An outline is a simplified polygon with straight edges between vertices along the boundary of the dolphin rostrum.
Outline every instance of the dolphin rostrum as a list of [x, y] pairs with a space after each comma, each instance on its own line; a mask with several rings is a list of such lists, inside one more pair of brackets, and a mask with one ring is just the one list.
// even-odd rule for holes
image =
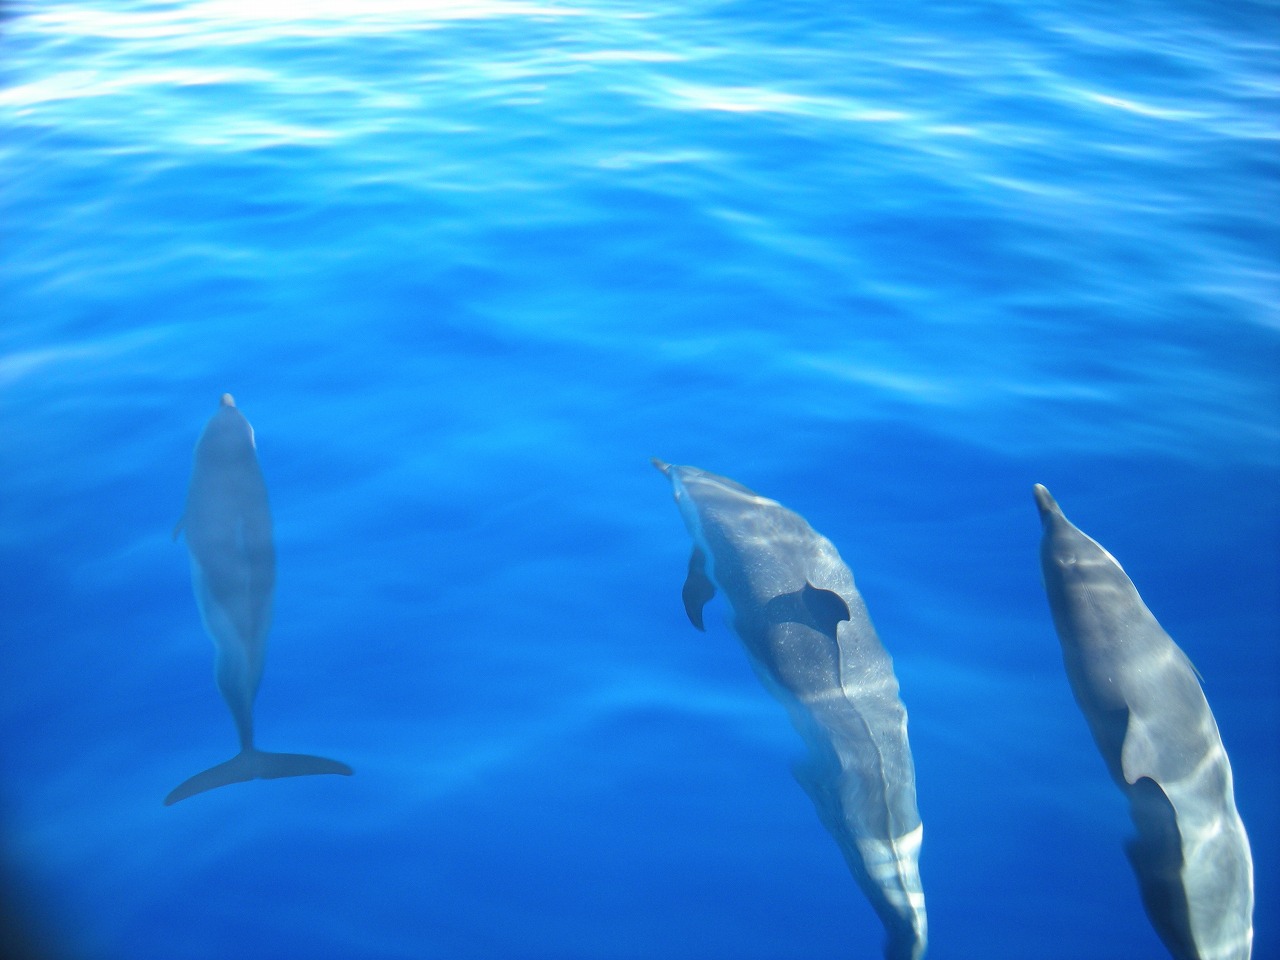
[[655, 459], [652, 463], [670, 479], [677, 504], [694, 543], [683, 593], [685, 611], [696, 628], [703, 629], [702, 608], [719, 589], [732, 608], [732, 623], [762, 684], [788, 709], [791, 720], [809, 748], [809, 756], [796, 773], [886, 930], [885, 957], [889, 960], [919, 960], [925, 953], [927, 934], [925, 903], [917, 864], [923, 830], [916, 803], [914, 766], [907, 737], [907, 720], [890, 658], [879, 641], [850, 571], [830, 541], [813, 530], [801, 516], [731, 480], [693, 467], [670, 465]]
[[1234, 802], [1232, 772], [1216, 724], [1190, 661], [1148, 610], [1128, 576], [1108, 551], [1068, 521], [1045, 486], [1035, 485], [1034, 494], [1043, 527], [1041, 561], [1046, 591], [1072, 690], [1111, 775], [1127, 797], [1138, 837], [1126, 846], [1146, 910], [1154, 928], [1175, 960], [1247, 960], [1252, 953], [1253, 869], [1248, 839]]
[[252, 427], [236, 407], [231, 394], [223, 394], [218, 411], [210, 419], [196, 447], [185, 511], [173, 534], [184, 530], [190, 555], [194, 592], [205, 628], [216, 646], [216, 683], [233, 716], [242, 748], [235, 757], [189, 778], [169, 793], [164, 802], [168, 805], [210, 789], [236, 782], [327, 773], [350, 775], [353, 771], [346, 764], [317, 756], [263, 752], [254, 747], [253, 706], [263, 670], [275, 578], [275, 557], [267, 492], [258, 463]]

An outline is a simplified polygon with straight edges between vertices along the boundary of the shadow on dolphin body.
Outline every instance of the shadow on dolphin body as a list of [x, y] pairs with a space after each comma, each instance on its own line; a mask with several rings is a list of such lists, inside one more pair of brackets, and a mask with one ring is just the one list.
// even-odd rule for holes
[[732, 607], [732, 624], [761, 683], [784, 705], [810, 753], [795, 773], [843, 854], [849, 868], [886, 929], [885, 957], [889, 960], [921, 960], [927, 945], [927, 921], [918, 865], [922, 828], [916, 805], [914, 766], [907, 737], [907, 720], [890, 659], [879, 640], [850, 572], [833, 545], [797, 514], [731, 480], [693, 467], [670, 465], [655, 459], [652, 463], [670, 480], [680, 512], [694, 543], [682, 596], [689, 621], [703, 630], [703, 606], [719, 591]]
[[1175, 960], [1249, 960], [1252, 945], [1253, 869], [1249, 843], [1234, 801], [1232, 770], [1215, 721], [1190, 661], [1148, 610], [1129, 577], [1110, 553], [1068, 521], [1045, 486], [1036, 484], [1034, 494], [1043, 527], [1041, 562], [1045, 587], [1070, 684], [1112, 778], [1127, 796], [1138, 837], [1126, 847], [1149, 919]]
[[204, 625], [216, 648], [216, 683], [235, 720], [241, 748], [236, 756], [186, 780], [164, 798], [167, 805], [229, 783], [317, 774], [351, 774], [353, 769], [341, 762], [317, 756], [260, 751], [254, 746], [253, 705], [262, 675], [271, 620], [275, 573], [275, 555], [267, 491], [258, 465], [253, 429], [237, 408], [230, 394], [223, 394], [218, 411], [209, 420], [196, 447], [184, 515], [174, 530], [174, 538], [183, 531], [189, 549], [194, 592]]

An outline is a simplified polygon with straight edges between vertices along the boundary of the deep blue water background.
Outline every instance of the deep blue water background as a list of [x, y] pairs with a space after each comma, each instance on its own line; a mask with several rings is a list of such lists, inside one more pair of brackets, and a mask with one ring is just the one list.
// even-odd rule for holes
[[[918, 774], [932, 958], [1163, 958], [1122, 851], [1128, 817], [1070, 696], [1040, 584], [1032, 482], [1046, 482], [1071, 518], [1119, 557], [1158, 617], [1200, 668], [1228, 750], [1257, 868], [1256, 958], [1280, 957], [1275, 864], [1280, 853], [1280, 229], [1280, 13], [1274, 3], [850, 2], [207, 0], [188, 3], [17, 2], [0, 7], [0, 631], [0, 807], [9, 895], [47, 955], [140, 960], [251, 958], [877, 958], [882, 932], [789, 770], [801, 745], [715, 611], [705, 637], [689, 627], [678, 599], [689, 542], [651, 455], [724, 473], [799, 511], [836, 543], [857, 578], [902, 682]], [[185, 547], [172, 543], [196, 437], [226, 390], [254, 424], [277, 524], [276, 626], [257, 713], [262, 746], [343, 758], [357, 775], [234, 785], [164, 809], [165, 792], [236, 748], [189, 586]]]

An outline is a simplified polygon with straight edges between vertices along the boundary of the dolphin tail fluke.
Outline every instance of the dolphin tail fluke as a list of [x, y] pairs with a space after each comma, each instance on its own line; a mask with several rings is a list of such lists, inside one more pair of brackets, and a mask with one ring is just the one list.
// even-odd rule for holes
[[256, 751], [244, 751], [229, 760], [201, 772], [187, 779], [167, 795], [164, 801], [166, 806], [200, 793], [228, 784], [248, 781], [255, 778], [253, 759]]
[[353, 771], [347, 764], [313, 755], [263, 752], [251, 748], [224, 762], [199, 773], [183, 782], [166, 796], [164, 802], [166, 806], [200, 793], [225, 785], [259, 779], [270, 779], [321, 774], [351, 775]]
[[256, 757], [259, 768], [256, 775], [260, 778], [267, 779], [324, 774], [352, 775], [353, 771], [351, 767], [344, 763], [323, 757], [302, 754], [257, 752]]

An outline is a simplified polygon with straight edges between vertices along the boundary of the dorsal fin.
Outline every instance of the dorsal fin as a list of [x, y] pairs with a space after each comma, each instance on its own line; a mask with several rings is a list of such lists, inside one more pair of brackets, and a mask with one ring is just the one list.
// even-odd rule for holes
[[687, 577], [682, 590], [682, 598], [687, 615], [691, 623], [700, 631], [705, 631], [703, 619], [703, 607], [716, 594], [715, 586], [705, 572], [705, 556], [698, 547], [694, 547], [689, 561]]
[[837, 631], [839, 623], [851, 619], [849, 607], [843, 597], [833, 591], [815, 587], [806, 580], [803, 587], [788, 593], [776, 595], [765, 604], [762, 612], [768, 622], [776, 624], [791, 622], [802, 624], [821, 633], [834, 643], [838, 641]]
[[807, 581], [800, 592], [803, 603], [817, 629], [835, 639], [839, 622], [851, 620], [851, 615], [846, 601], [838, 594], [833, 591], [815, 587]]

